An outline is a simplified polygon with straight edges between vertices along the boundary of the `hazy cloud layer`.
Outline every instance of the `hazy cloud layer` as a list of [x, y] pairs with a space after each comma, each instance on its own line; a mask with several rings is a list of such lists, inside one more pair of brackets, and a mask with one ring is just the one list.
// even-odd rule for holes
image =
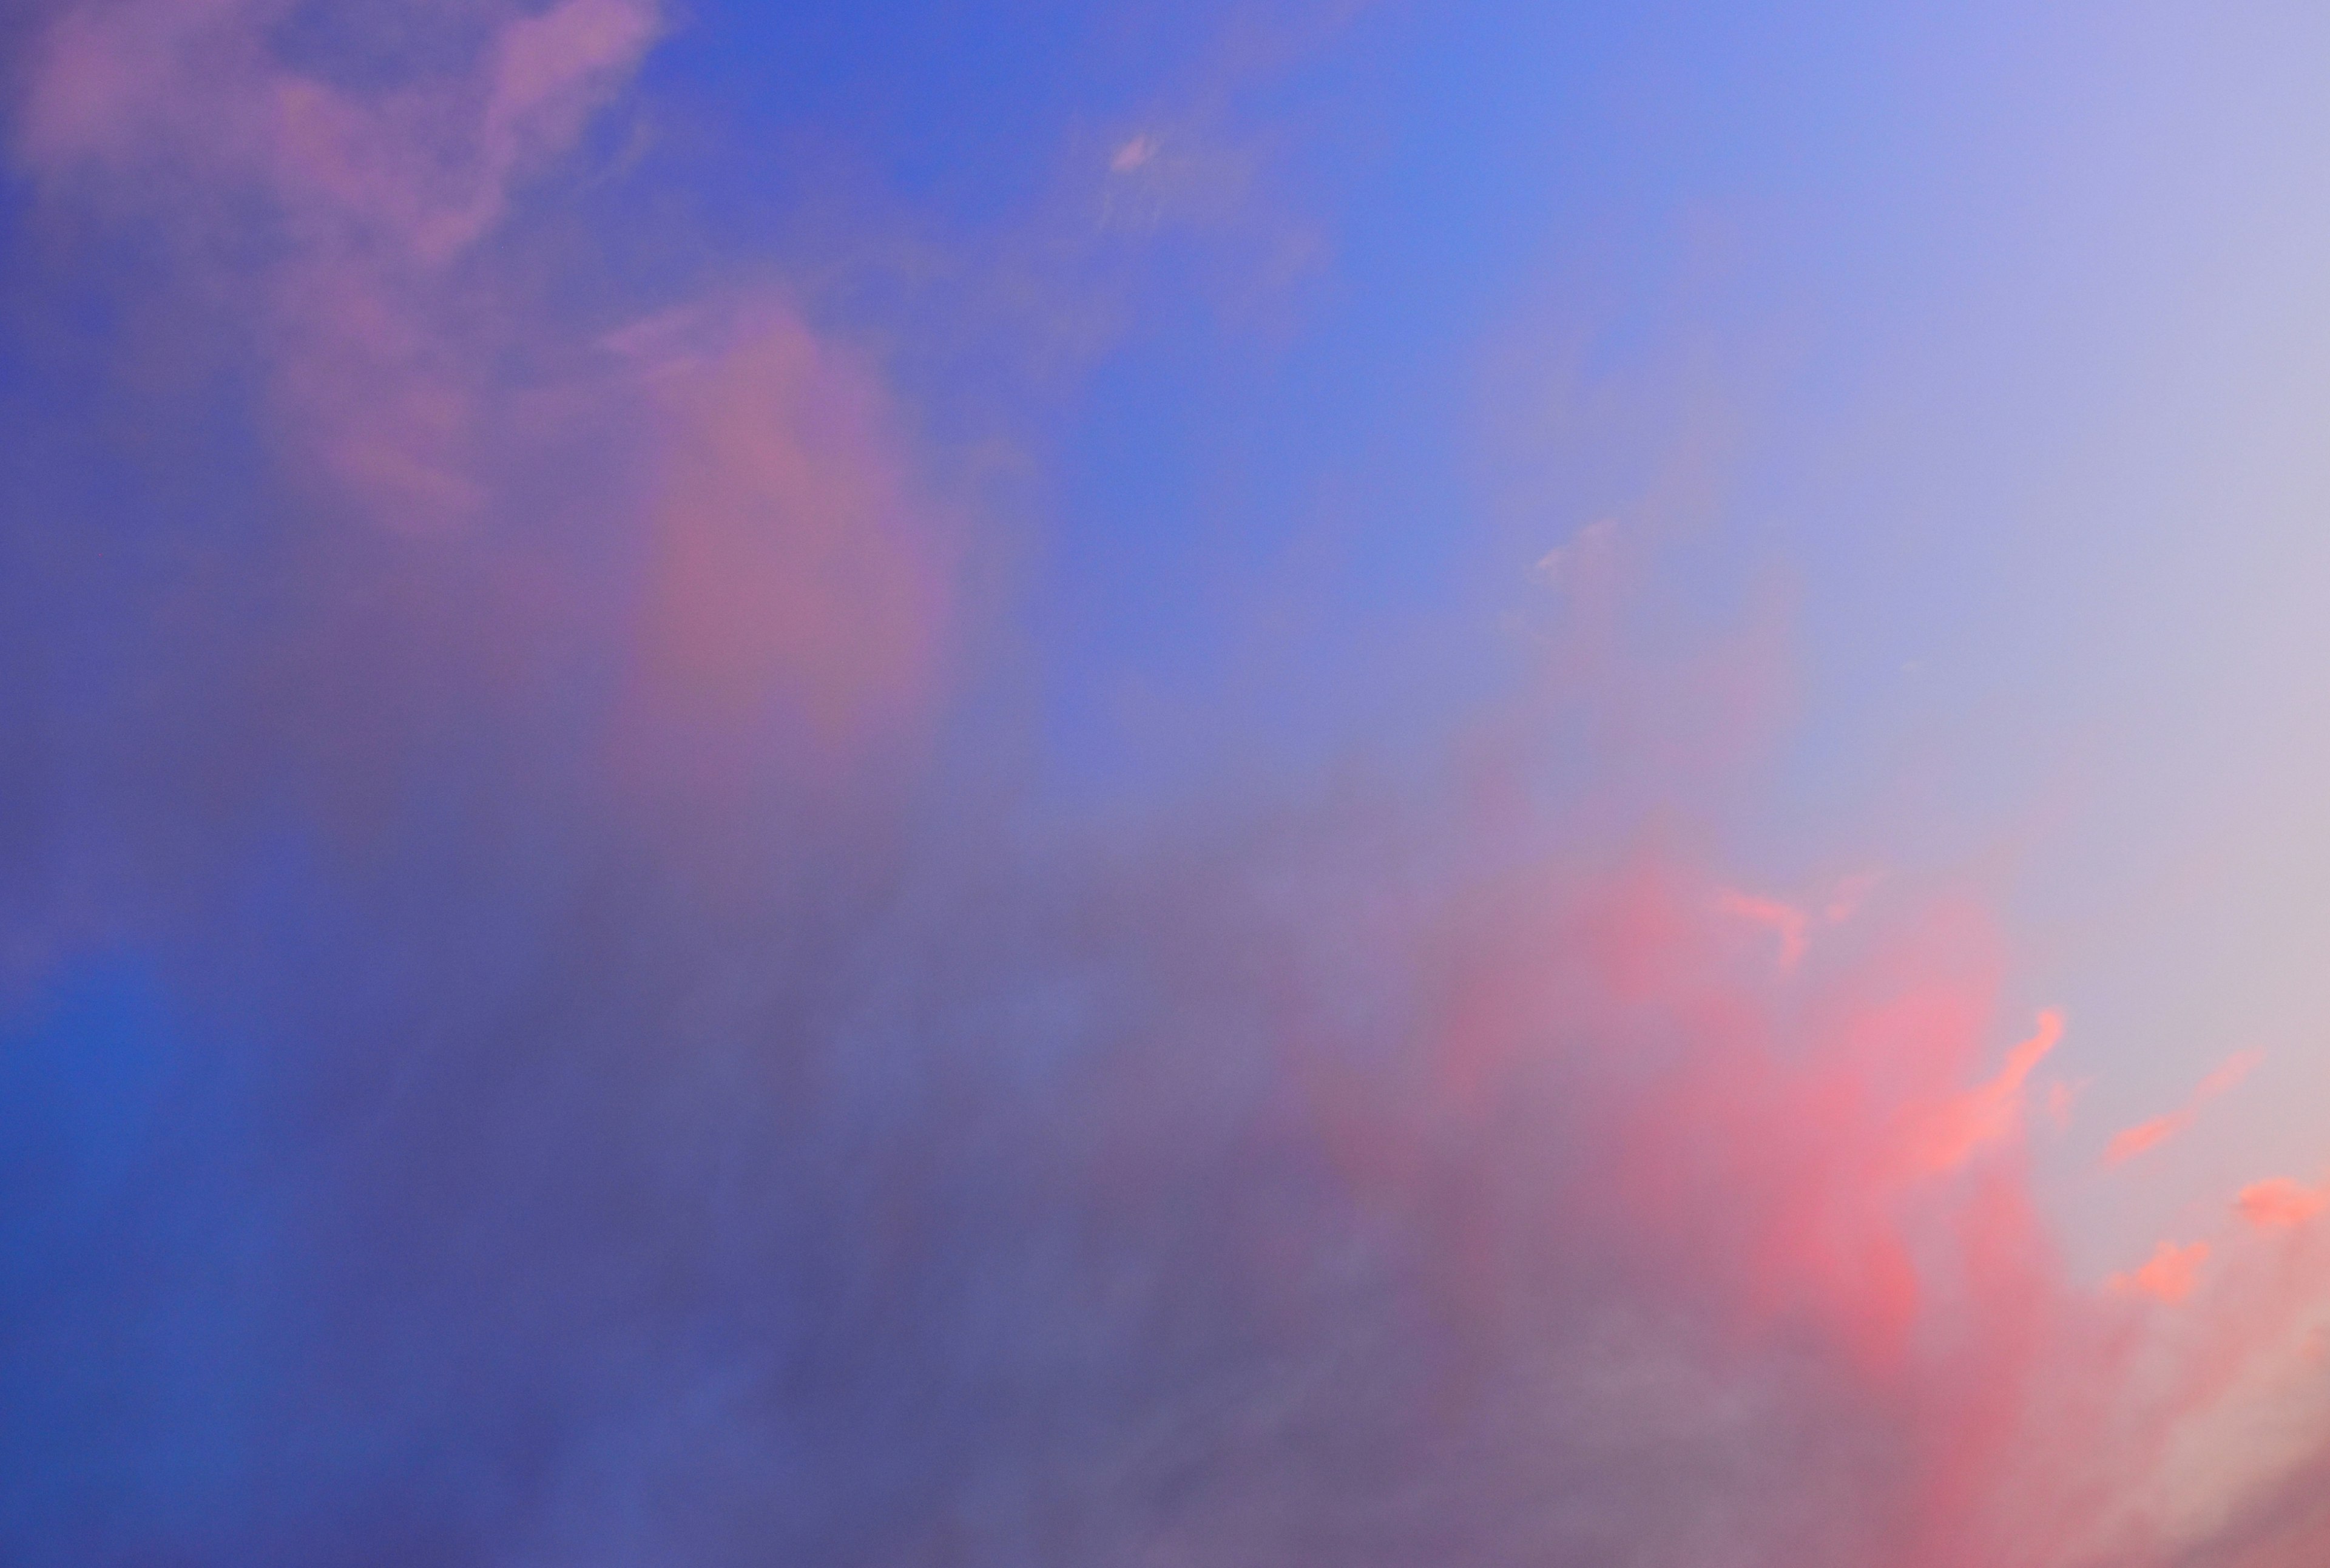
[[[269, 6], [130, 0], [65, 9], [44, 33], [13, 144], [47, 200], [147, 225], [258, 329], [268, 525], [222, 537], [197, 516], [150, 521], [160, 571], [71, 530], [23, 528], [0, 585], [0, 648], [17, 747], [5, 779], [8, 1011], [0, 1041], [0, 1555], [31, 1565], [191, 1563], [620, 1568], [644, 1563], [1864, 1565], [2312, 1564], [2328, 1543], [2321, 1389], [2330, 1252], [2321, 1193], [2292, 1178], [2256, 1184], [2113, 1284], [2068, 1276], [2030, 1183], [2051, 1054], [2079, 1019], [2011, 1011], [1995, 923], [1963, 893], [1863, 874], [1794, 899], [1743, 891], [1695, 821], [1729, 803], [1778, 680], [1767, 631], [1665, 626], [1656, 660], [1628, 639], [1647, 547], [1617, 518], [1546, 563], [1561, 601], [1520, 647], [1522, 697], [1450, 721], [1444, 766], [1369, 765], [1266, 802], [1223, 790], [1128, 820], [1034, 822], [1008, 782], [947, 774], [914, 738], [958, 698], [956, 564], [969, 504], [940, 492], [882, 364], [771, 290], [693, 301], [612, 328], [563, 318], [494, 261], [497, 225], [613, 97], [664, 24], [652, 7], [595, 0], [490, 15], [459, 63], [389, 87], [338, 85], [288, 62]], [[1120, 143], [1113, 176], [1163, 180], [1178, 153], [1170, 128]], [[555, 376], [512, 373], [500, 334], [562, 346]], [[1549, 788], [1541, 760], [1557, 739], [1583, 777]]]

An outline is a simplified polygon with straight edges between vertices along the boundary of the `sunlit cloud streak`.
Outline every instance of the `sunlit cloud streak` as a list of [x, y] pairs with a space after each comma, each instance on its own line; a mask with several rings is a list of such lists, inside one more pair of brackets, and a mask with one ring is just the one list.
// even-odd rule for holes
[[2106, 1147], [2106, 1163], [2119, 1165], [2162, 1145], [2187, 1131], [2199, 1117], [2202, 1108], [2209, 1102], [2240, 1085], [2263, 1060], [2259, 1051], [2243, 1051], [2232, 1057], [2202, 1081], [2184, 1107], [2130, 1126], [2116, 1134]]

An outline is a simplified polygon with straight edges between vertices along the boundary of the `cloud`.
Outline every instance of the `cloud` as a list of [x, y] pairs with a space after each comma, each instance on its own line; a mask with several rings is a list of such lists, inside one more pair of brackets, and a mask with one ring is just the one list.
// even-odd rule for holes
[[2263, 1060], [2263, 1052], [2256, 1050], [2237, 1052], [2206, 1078], [2196, 1090], [2196, 1099], [2204, 1102], [2236, 1088], [2250, 1075]]
[[2107, 1146], [2105, 1160], [2109, 1164], [2124, 1164], [2183, 1134], [2198, 1118], [2201, 1108], [2211, 1100], [2240, 1085], [2262, 1060], [2260, 1051], [2238, 1052], [2200, 1083], [2187, 1105], [2176, 1111], [2134, 1125], [2117, 1133]]
[[[492, 248], [518, 186], [547, 173], [630, 76], [663, 25], [654, 0], [567, 0], [531, 12], [484, 7], [485, 28], [464, 59], [362, 90], [330, 80], [329, 62], [290, 63], [277, 39], [287, 10], [258, 0], [131, 0], [67, 7], [46, 31], [14, 146], [55, 200], [164, 221], [186, 271], [212, 275], [230, 314], [251, 323], [283, 470], [308, 483], [301, 503], [323, 518], [349, 508], [400, 535], [498, 534], [478, 548], [506, 550], [516, 518], [556, 508], [565, 533], [526, 545], [535, 596], [573, 607], [625, 593], [623, 547], [645, 556], [625, 638], [632, 729], [617, 746], [666, 778], [734, 774], [735, 746], [797, 743], [831, 759], [908, 727], [933, 688], [946, 628], [952, 549], [878, 365], [811, 329], [792, 300], [767, 289], [684, 303], [611, 333], [554, 311]], [[546, 500], [559, 469], [596, 480]], [[521, 375], [509, 362], [556, 367]]]
[[[816, 681], [918, 601], [881, 585], [847, 624], [763, 625], [765, 540], [733, 535], [768, 496], [823, 495], [848, 528], [835, 573], [900, 517], [892, 411], [867, 366], [780, 313], [644, 322], [610, 347], [611, 384], [641, 389], [643, 451], [687, 455], [685, 475], [648, 468], [626, 561], [704, 549], [705, 576], [556, 580], [538, 619], [515, 616], [514, 575], [419, 573], [411, 593], [350, 592], [346, 573], [289, 573], [308, 615], [253, 627], [217, 603], [178, 679], [52, 714], [57, 767], [108, 781], [67, 809], [124, 857], [108, 945], [71, 955], [36, 1005], [9, 1016], [0, 1137], [68, 1153], [10, 1166], [7, 1285], [30, 1354], [0, 1362], [10, 1409], [34, 1412], [0, 1462], [0, 1544], [33, 1567], [162, 1554], [543, 1563], [1108, 1560], [1606, 1561], [1982, 1568], [2002, 1561], [2158, 1563], [2305, 1459], [2257, 1458], [2172, 1507], [2155, 1500], [2193, 1432], [2249, 1417], [2319, 1275], [2278, 1284], [2238, 1237], [2134, 1272], [2127, 1298], [2066, 1278], [2029, 1183], [2024, 1102], [2065, 1025], [2001, 1008], [2007, 955], [1978, 905], [1902, 889], [1821, 966], [1740, 965], [1724, 867], [1681, 832], [1588, 833], [1465, 773], [1261, 802], [1226, 794], [1094, 830], [970, 789], [801, 791], [787, 746], [706, 754], [687, 726], [748, 730], [772, 707], [878, 715], [927, 677], [883, 655], [833, 698]], [[688, 770], [716, 755], [752, 809], [642, 814], [627, 746]], [[150, 603], [96, 553], [75, 562], [130, 628]], [[220, 735], [233, 739], [215, 813], [187, 805]], [[352, 829], [343, 777], [397, 783]], [[240, 573], [273, 576], [280, 545], [242, 544]]]
[[1945, 1104], [1921, 1128], [1912, 1159], [1918, 1169], [1946, 1172], [1964, 1164], [1975, 1152], [2008, 1136], [2019, 1126], [2025, 1087], [2031, 1075], [2060, 1042], [2064, 1023], [2060, 1012], [2041, 1012], [2035, 1033], [2011, 1050], [1998, 1075], [1989, 1082]]
[[637, 324], [609, 340], [631, 366], [653, 435], [640, 620], [639, 719], [662, 737], [692, 731], [691, 756], [727, 738], [771, 733], [811, 736], [827, 754], [851, 755], [874, 734], [900, 727], [923, 710], [937, 678], [949, 602], [950, 547], [930, 494], [917, 488], [899, 418], [874, 366], [811, 333], [781, 301], [765, 300]]
[[[2275, 1296], [2235, 1242], [2131, 1275], [2137, 1295], [2183, 1296], [2182, 1339], [2065, 1276], [2029, 1186], [2022, 1102], [2063, 1022], [2005, 1028], [1999, 937], [1978, 907], [1902, 892], [1833, 962], [1792, 976], [1737, 964], [1719, 869], [1685, 840], [1579, 836], [1569, 819], [1482, 811], [1475, 780], [1189, 805], [1103, 832], [1025, 824], [1017, 802], [938, 789], [911, 806], [764, 791], [768, 809], [687, 824], [703, 854], [677, 857], [604, 749], [632, 720], [621, 690], [594, 707], [566, 669], [476, 680], [507, 601], [440, 589], [355, 625], [353, 700], [285, 703], [269, 678], [296, 645], [269, 641], [141, 707], [79, 714], [57, 745], [109, 747], [133, 727], [183, 764], [201, 734], [235, 732], [254, 808], [194, 822], [175, 765], [84, 803], [167, 890], [8, 1030], [10, 1136], [62, 1136], [72, 1157], [11, 1168], [11, 1290], [33, 1357], [5, 1363], [11, 1408], [37, 1413], [0, 1468], [0, 1542], [34, 1566], [168, 1553], [538, 1563], [1022, 1561], [1035, 1542], [1079, 1559], [1237, 1563], [1314, 1551], [1357, 1562], [1747, 1561], [1976, 1568], [2005, 1560], [2155, 1562], [2287, 1468], [2259, 1459], [2179, 1509], [2155, 1501], [2194, 1423], [2235, 1417], [2281, 1341]], [[802, 389], [859, 390], [827, 429], [879, 441], [881, 398], [793, 326], [657, 323], [615, 352], [701, 394], [775, 411], [706, 445], [738, 490], [852, 446], [799, 436]], [[343, 835], [298, 758], [403, 714], [378, 743], [406, 784], [368, 834]], [[709, 703], [797, 700], [752, 673], [765, 651], [721, 641], [647, 680], [706, 679]], [[209, 841], [208, 871], [148, 851], [148, 818]], [[654, 592], [582, 629], [601, 635], [658, 613]], [[832, 492], [879, 517], [887, 493], [848, 477]], [[122, 1022], [90, 1000], [124, 989], [147, 999]]]
[[[927, 714], [1026, 723], [1040, 692], [956, 709], [952, 527], [885, 367], [779, 290], [687, 302], [615, 329], [519, 312], [586, 368], [520, 387], [465, 333], [458, 273], [488, 255], [519, 181], [545, 170], [652, 33], [651, 12], [601, 4], [505, 15], [463, 69], [403, 90], [355, 92], [285, 65], [250, 5], [72, 8], [52, 31], [20, 153], [60, 193], [93, 179], [134, 206], [175, 185], [210, 226], [253, 193], [289, 240], [249, 283], [279, 439], [390, 527], [334, 527], [298, 503], [243, 532], [161, 515], [155, 572], [94, 529], [64, 529], [42, 574], [0, 573], [0, 652], [53, 854], [21, 875], [56, 955], [0, 1031], [0, 1283], [12, 1326], [0, 1379], [0, 1554], [32, 1566], [156, 1560], [592, 1564], [1602, 1562], [1993, 1568], [2000, 1563], [2164, 1564], [2222, 1540], [2319, 1542], [2319, 1519], [2273, 1511], [2330, 1451], [2289, 1370], [2323, 1298], [2324, 1264], [2279, 1187], [2101, 1290], [2066, 1273], [2031, 1183], [2027, 1102], [2066, 1022], [2006, 1006], [2013, 957], [1979, 899], [1909, 882], [1870, 908], [1848, 889], [1796, 907], [1749, 897], [1690, 810], [1737, 804], [1737, 754], [1765, 712], [1753, 635], [1646, 669], [1616, 634], [1630, 537], [1598, 535], [1563, 570], [1584, 605], [1532, 694], [1473, 716], [1437, 769], [1392, 756], [1266, 801], [1229, 786], [1100, 822], [883, 737]], [[1585, 708], [1586, 786], [1549, 791], [1529, 759]], [[1738, 963], [1741, 918], [1778, 932], [1782, 965]], [[1799, 965], [1807, 931], [1852, 917], [1854, 940]], [[2225, 1444], [2268, 1411], [2285, 1449]], [[548, 402], [555, 432], [526, 451], [509, 434]]]
[[2237, 1198], [2236, 1208], [2244, 1220], [2261, 1229], [2294, 1230], [2305, 1225], [2322, 1212], [2330, 1196], [2317, 1189], [2308, 1188], [2285, 1178], [2275, 1178], [2245, 1186]]
[[1840, 882], [1814, 912], [1776, 899], [1751, 895], [1732, 889], [1719, 889], [1714, 899], [1718, 912], [1771, 928], [1779, 938], [1778, 963], [1783, 971], [1794, 970], [1807, 952], [1810, 931], [1815, 924], [1836, 925], [1850, 919], [1880, 879], [1874, 873], [1850, 877]]
[[2196, 1118], [2197, 1113], [2189, 1109], [2154, 1118], [2130, 1126], [2114, 1135], [2107, 1146], [2105, 1158], [2107, 1164], [2121, 1164], [2165, 1143], [2189, 1127]]
[[2129, 1274], [2114, 1276], [2111, 1288], [2121, 1292], [2146, 1296], [2174, 1305], [2190, 1297], [2212, 1250], [2207, 1242], [2199, 1240], [2181, 1248], [2172, 1242], [2163, 1241], [2147, 1262]]
[[1721, 889], [1716, 896], [1715, 908], [1720, 912], [1771, 928], [1779, 936], [1778, 963], [1783, 970], [1794, 969], [1805, 951], [1808, 917], [1804, 911], [1776, 900], [1751, 896], [1730, 889]]
[[60, 199], [86, 201], [162, 223], [253, 334], [289, 459], [361, 509], [401, 529], [440, 529], [474, 520], [487, 503], [494, 425], [502, 413], [490, 285], [459, 268], [504, 219], [515, 185], [568, 149], [590, 116], [630, 75], [660, 26], [653, 0], [572, 0], [500, 21], [470, 67], [365, 92], [345, 88], [283, 61], [270, 39], [289, 7], [260, 0], [129, 0], [67, 7], [42, 36], [14, 147], [20, 163]]

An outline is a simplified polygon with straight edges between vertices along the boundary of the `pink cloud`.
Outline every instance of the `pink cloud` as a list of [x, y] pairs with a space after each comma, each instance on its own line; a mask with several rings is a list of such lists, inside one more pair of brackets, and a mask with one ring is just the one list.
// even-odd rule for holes
[[[1198, 1420], [1208, 1450], [1271, 1434], [1282, 1403], [1337, 1431], [1423, 1388], [1434, 1424], [1406, 1452], [1461, 1451], [1452, 1487], [1488, 1462], [1512, 1467], [1529, 1495], [1559, 1485], [1568, 1411], [1539, 1392], [1551, 1374], [1672, 1391], [1660, 1414], [1688, 1434], [1750, 1410], [1753, 1491], [1800, 1491], [1813, 1513], [1873, 1519], [1865, 1560], [1913, 1568], [2159, 1558], [2174, 1542], [2149, 1511], [2159, 1478], [2193, 1430], [2240, 1415], [2323, 1278], [2307, 1255], [2272, 1273], [2251, 1239], [2163, 1247], [2102, 1297], [2065, 1278], [2032, 1190], [2021, 1136], [2033, 1076], [2062, 1038], [2061, 1016], [2000, 1020], [2004, 958], [1989, 919], [1955, 903], [1905, 911], [1847, 963], [1786, 986], [1723, 959], [1737, 919], [1776, 932], [1782, 970], [1798, 968], [1813, 918], [1795, 907], [1726, 889], [1689, 853], [1644, 851], [1610, 866], [1516, 855], [1506, 838], [1459, 821], [1489, 842], [1484, 865], [1302, 972], [1302, 941], [1361, 904], [1313, 866], [1259, 878], [1259, 850], [1189, 869], [1178, 843], [1148, 922], [1038, 887], [1030, 902], [1074, 904], [1075, 934], [999, 960], [983, 898], [952, 948], [868, 949], [933, 988], [933, 1015], [1020, 1019], [1028, 1000], [1128, 973], [1167, 1014], [1152, 1039], [1096, 1003], [1110, 1035], [1075, 1041], [1092, 1126], [1009, 1122], [977, 1145], [979, 1177], [1008, 1191], [1023, 1148], [1036, 1149], [1033, 1208], [1074, 1193], [1072, 1235], [1133, 1235], [1159, 1210], [1181, 1249], [1159, 1291], [1194, 1279], [1198, 1318], [1261, 1298], [1253, 1344], [1301, 1343], [1300, 1258], [1317, 1209], [1350, 1231], [1334, 1268], [1415, 1255], [1366, 1306], [1456, 1340], [1446, 1371], [1407, 1373], [1397, 1399], [1341, 1405], [1377, 1345], [1300, 1366], [1235, 1420]], [[442, 269], [498, 223], [512, 181], [563, 147], [652, 32], [646, 8], [577, 1], [504, 26], [477, 71], [413, 97], [349, 98], [268, 62], [246, 5], [77, 7], [57, 25], [31, 154], [45, 166], [185, 158], [208, 179], [253, 182], [306, 237], [261, 288], [280, 417], [314, 462], [403, 526], [458, 521], [490, 501], [495, 475], [470, 442], [509, 398], [461, 332]], [[646, 479], [630, 536], [644, 582], [618, 634], [634, 651], [623, 743], [671, 772], [754, 772], [725, 751], [803, 732], [839, 754], [912, 717], [945, 677], [952, 551], [878, 367], [773, 300], [658, 317], [607, 342], [616, 370], [575, 394], [605, 429], [633, 423]], [[914, 1235], [948, 1212], [916, 1185], [950, 1156], [942, 1136], [872, 1173], [909, 1279]], [[1297, 1166], [1286, 1220], [1250, 1200], [1246, 1122], [1266, 1128], [1255, 1163]], [[685, 908], [674, 928], [752, 974], [765, 935], [708, 931]], [[1256, 942], [1235, 920], [1254, 881], [1269, 881], [1294, 913]], [[2237, 1201], [2253, 1227], [2278, 1226], [2309, 1196], [2264, 1183]], [[431, 108], [460, 104], [451, 174], [425, 158]], [[1598, 711], [1623, 736], [1671, 710], [1628, 689]], [[155, 128], [215, 98], [220, 125], [175, 150]], [[1292, 1121], [1315, 1136], [1340, 1187], [1321, 1197]], [[2274, 1479], [2264, 1467], [2234, 1472], [2208, 1499], [2215, 1510]], [[1755, 706], [1719, 680], [1709, 711], [1751, 728]], [[2173, 1335], [2118, 1296], [2187, 1303]], [[1257, 1085], [1229, 1135], [1206, 1117], [1236, 1086]], [[214, 59], [263, 113], [190, 79]], [[1091, 1421], [1094, 1443], [1157, 1431], [1153, 1420]], [[1841, 1430], [1852, 1459], [1824, 1472], [1803, 1456]], [[1124, 923], [1113, 946], [1084, 930], [1091, 907]], [[1378, 984], [1396, 1001], [1354, 1010], [1348, 992]], [[2201, 1086], [2202, 1099], [2239, 1081], [2238, 1057]], [[1842, 920], [1860, 900], [1840, 889], [1821, 917]], [[942, 1237], [1007, 1250], [1018, 1235]], [[822, 1019], [774, 1014], [814, 1040]]]
[[2060, 1013], [2051, 1011], [2041, 1013], [2035, 1032], [2011, 1050], [1998, 1075], [1986, 1083], [1944, 1104], [1919, 1132], [1913, 1156], [1913, 1167], [1923, 1172], [1944, 1172], [1957, 1168], [1979, 1150], [2009, 1136], [2019, 1126], [2025, 1087], [2031, 1075], [2060, 1042], [2064, 1023]]
[[2275, 1178], [2250, 1184], [2239, 1193], [2235, 1207], [2243, 1219], [2260, 1229], [2295, 1230], [2306, 1224], [2330, 1204], [2330, 1193], [2317, 1188], [2309, 1188], [2285, 1178]]
[[[185, 263], [233, 313], [259, 363], [286, 473], [398, 533], [451, 534], [523, 508], [549, 448], [587, 446], [622, 452], [626, 479], [589, 503], [637, 538], [646, 586], [632, 620], [631, 750], [666, 750], [671, 769], [718, 772], [715, 759], [782, 729], [831, 757], [900, 726], [933, 687], [952, 561], [876, 364], [820, 336], [773, 297], [680, 308], [608, 338], [563, 323], [493, 249], [515, 191], [548, 170], [627, 81], [662, 27], [658, 0], [572, 0], [499, 17], [467, 61], [376, 90], [353, 90], [284, 62], [269, 41], [283, 8], [266, 0], [82, 0], [47, 29], [14, 152], [55, 197], [123, 206], [169, 223]], [[519, 358], [571, 366], [554, 384], [526, 384], [504, 367]], [[255, 250], [271, 259], [235, 271], [208, 258]]]
[[2201, 1240], [2181, 1248], [2170, 1241], [2162, 1241], [2150, 1259], [2132, 1273], [2113, 1276], [2111, 1287], [2121, 1293], [2146, 1296], [2174, 1305], [2189, 1297], [2212, 1250], [2209, 1243]]
[[2196, 1099], [2206, 1101], [2238, 1087], [2263, 1060], [2263, 1052], [2252, 1050], [2236, 1053], [2204, 1079], [2196, 1091]]
[[2106, 1152], [2107, 1164], [2120, 1164], [2157, 1147], [2186, 1130], [2198, 1117], [2195, 1111], [2186, 1109], [2150, 1119], [2123, 1129], [2112, 1136]]
[[[573, 0], [502, 21], [469, 69], [358, 94], [296, 70], [272, 53], [267, 33], [284, 7], [260, 0], [133, 0], [109, 5], [85, 2], [65, 10], [43, 34], [14, 150], [47, 187], [163, 220], [178, 233], [189, 265], [213, 268], [207, 287], [251, 320], [289, 461], [393, 527], [434, 530], [475, 519], [485, 501], [492, 429], [507, 398], [493, 367], [503, 309], [478, 314], [479, 282], [456, 283], [448, 271], [499, 224], [515, 185], [561, 154], [634, 68], [659, 28], [655, 0]], [[259, 249], [277, 257], [254, 271], [232, 271], [206, 259]]]
[[726, 312], [689, 313], [637, 326], [610, 343], [630, 363], [654, 432], [644, 595], [639, 605], [640, 696], [654, 726], [679, 725], [700, 736], [750, 736], [778, 718], [840, 753], [920, 709], [935, 681], [948, 613], [951, 550], [933, 506], [915, 483], [896, 413], [868, 362], [816, 337], [783, 305], [763, 301]]
[[[1839, 925], [1852, 918], [1880, 879], [1877, 874], [1864, 872], [1840, 880], [1814, 912], [1778, 899], [1757, 896], [1731, 889], [1718, 889], [1713, 903], [1718, 912], [1771, 929], [1779, 938], [1778, 963], [1783, 972], [1795, 969], [1807, 952], [1811, 930], [1817, 925]], [[1560, 565], [1563, 552], [1557, 550], [1539, 564], [1540, 570], [1550, 576]]]
[[[2284, 1362], [2305, 1353], [2304, 1304], [2323, 1300], [2321, 1270], [2276, 1271], [2239, 1235], [2166, 1244], [2098, 1294], [2068, 1278], [2034, 1195], [2022, 1131], [2033, 1078], [2063, 1037], [2054, 1012], [2002, 1052], [1988, 1044], [2002, 964], [1986, 922], [1971, 910], [1937, 909], [1882, 929], [1853, 963], [1811, 977], [1810, 995], [1784, 1007], [1776, 975], [1738, 973], [1721, 961], [1736, 906], [1681, 865], [1643, 861], [1575, 883], [1558, 870], [1464, 894], [1452, 934], [1421, 949], [1463, 955], [1426, 993], [1445, 999], [1424, 1022], [1431, 1072], [1382, 1087], [1314, 1065], [1312, 1102], [1355, 1189], [1431, 1239], [1435, 1309], [1487, 1342], [1518, 1333], [1533, 1269], [1580, 1269], [1617, 1279], [1638, 1310], [1686, 1316], [1716, 1334], [1721, 1378], [1741, 1386], [1810, 1345], [1847, 1385], [1888, 1411], [1885, 1430], [1909, 1478], [1885, 1504], [1885, 1561], [1921, 1568], [1980, 1568], [1997, 1562], [2160, 1561], [2280, 1473], [2264, 1458], [2215, 1478], [2197, 1514], [2155, 1511], [2146, 1500], [2205, 1435], [2244, 1416]], [[2174, 1319], [2133, 1314], [2145, 1302], [2179, 1305]], [[1549, 1153], [1532, 1152], [1530, 1126], [1550, 1126]], [[1536, 1236], [1564, 1262], [1535, 1260]]]
[[2184, 1107], [2125, 1128], [2113, 1136], [2107, 1147], [2105, 1160], [2109, 1164], [2121, 1164], [2172, 1140], [2192, 1127], [2205, 1103], [2240, 1085], [2262, 1060], [2261, 1052], [2252, 1050], [2237, 1053], [2202, 1080]]

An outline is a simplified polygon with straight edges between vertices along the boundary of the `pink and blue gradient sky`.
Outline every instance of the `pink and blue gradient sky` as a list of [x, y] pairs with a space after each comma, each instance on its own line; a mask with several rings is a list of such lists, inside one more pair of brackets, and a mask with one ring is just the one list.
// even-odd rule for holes
[[1276, 4], [751, 6], [717, 0], [30, 0], [0, 32], [0, 1559], [84, 1564], [1639, 1564], [1643, 1568], [2314, 1568], [2330, 1552], [2330, 110], [2318, 7]]

